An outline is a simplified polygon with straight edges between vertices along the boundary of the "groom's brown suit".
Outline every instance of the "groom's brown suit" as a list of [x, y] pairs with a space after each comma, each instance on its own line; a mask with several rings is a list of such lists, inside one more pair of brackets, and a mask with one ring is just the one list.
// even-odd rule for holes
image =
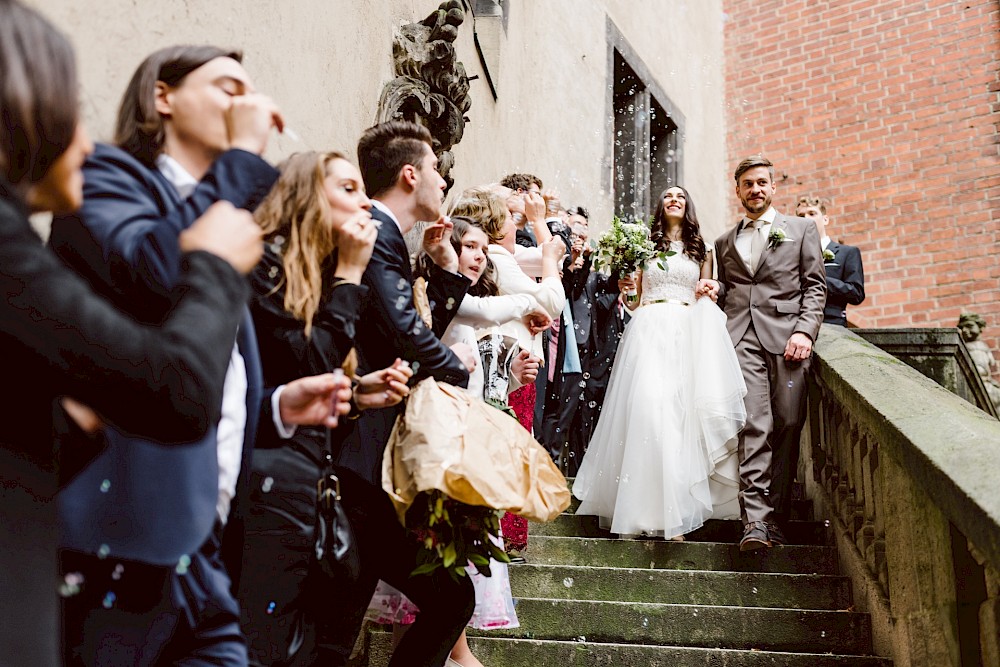
[[735, 245], [742, 223], [719, 238], [715, 243], [720, 287], [719, 302], [728, 318], [727, 327], [736, 350], [748, 391], [746, 397], [747, 423], [739, 437], [741, 489], [740, 500], [743, 522], [787, 520], [790, 506], [790, 492], [798, 461], [799, 435], [804, 419], [806, 376], [810, 361], [787, 362], [782, 355], [791, 335], [799, 331], [815, 341], [822, 321], [826, 294], [826, 283], [820, 240], [814, 223], [806, 218], [787, 217], [777, 212], [770, 233], [783, 232], [786, 240], [763, 249], [755, 271], [749, 270]]

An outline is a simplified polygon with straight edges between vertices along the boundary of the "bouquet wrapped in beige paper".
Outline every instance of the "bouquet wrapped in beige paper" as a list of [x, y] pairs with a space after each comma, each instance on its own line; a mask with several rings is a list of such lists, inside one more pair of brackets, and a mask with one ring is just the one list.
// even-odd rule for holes
[[534, 521], [545, 522], [552, 520], [569, 506], [570, 496], [566, 481], [544, 448], [514, 419], [499, 410], [471, 397], [462, 389], [427, 378], [410, 392], [405, 414], [398, 419], [384, 453], [382, 476], [383, 489], [390, 495], [401, 521], [419, 493], [438, 490], [459, 503], [509, 511]]

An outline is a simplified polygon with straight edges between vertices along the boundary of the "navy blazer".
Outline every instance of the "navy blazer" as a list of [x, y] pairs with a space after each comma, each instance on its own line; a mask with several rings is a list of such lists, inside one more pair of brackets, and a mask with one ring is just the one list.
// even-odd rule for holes
[[[466, 277], [434, 267], [426, 289], [432, 312], [433, 330], [425, 326], [414, 306], [409, 255], [403, 236], [395, 222], [374, 206], [371, 210], [372, 218], [381, 222], [373, 253], [361, 282], [368, 288], [368, 296], [357, 326], [356, 344], [359, 360], [359, 372], [365, 373], [388, 367], [397, 358], [408, 361], [414, 371], [413, 383], [428, 377], [462, 387], [468, 386], [469, 373], [455, 354], [441, 342], [435, 332], [441, 333], [453, 318], [471, 283]], [[337, 457], [337, 463], [353, 471], [373, 484], [380, 486], [382, 454], [401, 406], [364, 411], [350, 433], [345, 433]]]
[[[255, 154], [239, 150], [228, 150], [217, 159], [191, 195], [184, 201], [157, 169], [146, 166], [117, 147], [99, 144], [84, 166], [84, 203], [79, 213], [54, 220], [49, 244], [65, 263], [90, 282], [94, 288], [143, 323], [160, 323], [173, 305], [171, 291], [177, 281], [180, 263], [179, 235], [216, 201], [225, 200], [251, 211], [271, 188], [279, 173]], [[105, 450], [66, 484], [58, 496], [63, 546], [71, 549], [159, 565], [171, 565], [203, 545], [215, 522], [218, 493], [218, 470], [215, 431], [196, 443], [160, 442], [132, 437], [111, 427], [104, 428]], [[263, 395], [260, 362], [251, 318], [246, 310], [236, 339], [248, 371], [247, 418], [240, 481], [229, 520], [232, 525], [243, 497]]]
[[857, 247], [841, 244], [831, 240], [826, 248], [834, 254], [833, 262], [824, 260], [827, 282], [827, 299], [824, 311], [824, 322], [843, 326], [847, 324], [846, 311], [847, 305], [860, 305], [865, 299], [863, 266], [860, 251]]

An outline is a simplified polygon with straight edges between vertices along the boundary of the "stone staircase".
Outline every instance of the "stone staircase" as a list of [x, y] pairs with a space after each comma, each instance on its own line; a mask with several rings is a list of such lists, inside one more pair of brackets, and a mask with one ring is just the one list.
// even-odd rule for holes
[[[575, 515], [576, 500], [569, 511], [548, 525], [532, 525], [526, 564], [512, 566], [510, 576], [521, 628], [470, 634], [470, 647], [486, 667], [586, 667], [609, 666], [676, 667], [700, 666], [781, 667], [891, 667], [889, 660], [873, 657], [869, 615], [853, 611], [849, 581], [838, 574], [838, 560], [824, 521], [793, 520], [786, 531], [791, 545], [742, 554], [736, 545], [741, 532], [737, 521], [711, 521], [684, 542], [616, 539], [599, 527], [596, 517]], [[391, 647], [391, 634], [376, 629], [369, 636], [369, 666], [386, 666]], [[807, 519], [812, 515], [808, 501], [798, 501], [795, 513]]]

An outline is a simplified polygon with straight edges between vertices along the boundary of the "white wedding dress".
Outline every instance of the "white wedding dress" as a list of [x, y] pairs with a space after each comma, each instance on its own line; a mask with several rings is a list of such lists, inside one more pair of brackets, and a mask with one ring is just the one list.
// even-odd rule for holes
[[599, 516], [601, 526], [617, 534], [675, 537], [697, 529], [708, 519], [739, 517], [737, 435], [745, 422], [745, 384], [726, 326], [726, 315], [708, 298], [696, 299], [694, 292], [701, 268], [683, 252], [683, 243], [673, 242], [670, 249], [677, 253], [667, 258], [661, 270], [654, 259], [642, 274], [642, 306], [636, 310], [621, 339], [601, 415], [573, 486], [573, 494], [583, 501], [576, 513]]

